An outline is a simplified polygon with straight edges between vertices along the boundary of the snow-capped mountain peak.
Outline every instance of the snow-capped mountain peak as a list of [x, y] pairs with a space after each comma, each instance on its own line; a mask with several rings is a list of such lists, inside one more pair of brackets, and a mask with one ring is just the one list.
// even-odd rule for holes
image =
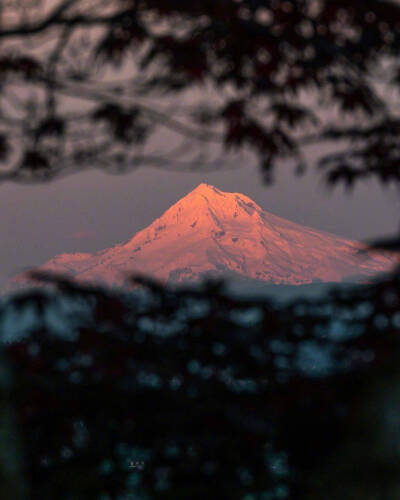
[[109, 284], [122, 284], [128, 274], [136, 272], [145, 273], [165, 282], [179, 282], [198, 279], [208, 274], [227, 275], [237, 275], [270, 283], [301, 284], [317, 281], [341, 281], [355, 276], [365, 278], [380, 272], [389, 271], [395, 263], [395, 258], [391, 255], [373, 252], [362, 244], [294, 223], [265, 211], [250, 198], [240, 193], [226, 193], [213, 186], [202, 183], [172, 206], [149, 226], [135, 235], [126, 243], [117, 245], [94, 254], [64, 254], [53, 259], [41, 268], [71, 274], [82, 280], [105, 282]]

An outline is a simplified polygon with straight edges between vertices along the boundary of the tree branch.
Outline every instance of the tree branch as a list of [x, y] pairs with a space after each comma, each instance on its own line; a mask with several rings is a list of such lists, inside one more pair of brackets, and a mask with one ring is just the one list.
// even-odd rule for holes
[[27, 36], [40, 33], [54, 26], [58, 26], [62, 25], [71, 27], [79, 25], [86, 26], [109, 23], [113, 17], [112, 15], [108, 16], [88, 17], [80, 15], [77, 15], [73, 17], [66, 18], [62, 16], [79, 0], [66, 0], [65, 2], [49, 14], [47, 18], [35, 24], [31, 25], [24, 24], [18, 25], [9, 29], [0, 30], [0, 38], [16, 37]]

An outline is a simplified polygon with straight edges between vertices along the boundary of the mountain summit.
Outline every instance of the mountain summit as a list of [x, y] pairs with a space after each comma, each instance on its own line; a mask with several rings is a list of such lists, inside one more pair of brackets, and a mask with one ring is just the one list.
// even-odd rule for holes
[[159, 218], [127, 242], [93, 254], [62, 254], [49, 261], [41, 269], [65, 273], [86, 281], [99, 281], [111, 284], [122, 284], [128, 273], [138, 272], [150, 275], [164, 282], [180, 282], [196, 280], [207, 275], [236, 275], [269, 283], [294, 284], [304, 284], [319, 281], [341, 281], [357, 277], [365, 279], [377, 273], [390, 270], [396, 262], [392, 256], [372, 251], [362, 244], [294, 223], [266, 212], [247, 196], [237, 193], [226, 193], [204, 182], [171, 207]]

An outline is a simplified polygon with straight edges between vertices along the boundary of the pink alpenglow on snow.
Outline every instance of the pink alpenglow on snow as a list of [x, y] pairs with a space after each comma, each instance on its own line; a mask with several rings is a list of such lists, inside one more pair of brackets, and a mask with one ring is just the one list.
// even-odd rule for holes
[[277, 284], [306, 284], [314, 282], [338, 282], [354, 278], [366, 280], [379, 273], [390, 271], [396, 263], [396, 258], [391, 254], [373, 251], [360, 243], [291, 222], [265, 211], [247, 196], [239, 193], [227, 193], [205, 183], [199, 186], [172, 206], [149, 226], [136, 234], [128, 242], [91, 254], [63, 254], [55, 257], [39, 269], [71, 275], [82, 281], [101, 282], [111, 285], [122, 285], [130, 273], [146, 274], [164, 282], [176, 282], [195, 281], [208, 275], [219, 276], [237, 276]]

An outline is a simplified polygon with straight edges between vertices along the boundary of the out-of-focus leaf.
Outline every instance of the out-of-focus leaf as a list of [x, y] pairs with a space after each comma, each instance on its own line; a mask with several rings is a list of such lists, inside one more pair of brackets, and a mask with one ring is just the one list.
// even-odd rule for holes
[[10, 146], [6, 135], [2, 134], [0, 134], [0, 161], [4, 162], [7, 158], [10, 151]]
[[370, 243], [370, 246], [374, 248], [379, 249], [393, 251], [400, 251], [400, 239], [397, 235], [396, 237], [392, 237], [383, 239], [376, 240]]

